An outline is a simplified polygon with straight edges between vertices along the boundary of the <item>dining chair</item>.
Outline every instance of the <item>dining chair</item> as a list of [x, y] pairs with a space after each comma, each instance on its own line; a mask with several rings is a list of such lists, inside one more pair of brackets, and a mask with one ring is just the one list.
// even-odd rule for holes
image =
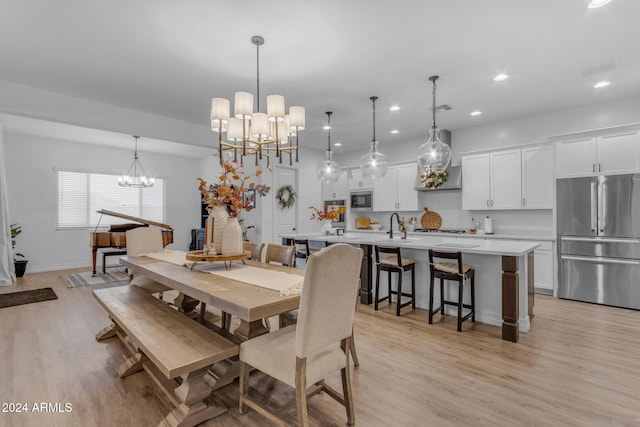
[[[159, 252], [163, 252], [162, 231], [158, 228], [138, 227], [126, 231], [127, 256], [136, 256], [147, 253]], [[159, 299], [163, 300], [163, 293], [172, 289], [144, 276], [134, 276], [130, 282], [130, 285], [135, 285], [152, 294], [159, 293]]]
[[265, 262], [269, 264], [273, 262], [278, 263], [285, 266], [293, 266], [294, 246], [287, 246], [268, 243], [266, 251]]
[[265, 244], [263, 243], [259, 243], [248, 241], [243, 241], [243, 250], [251, 252], [251, 257], [250, 259], [258, 261], [262, 261], [262, 254], [263, 248]]
[[[294, 388], [296, 404], [297, 422], [299, 426], [309, 426], [307, 403], [308, 398], [322, 391], [345, 406], [348, 424], [353, 426], [355, 419], [350, 374], [349, 350], [355, 312], [356, 294], [363, 250], [344, 244], [336, 244], [310, 256], [305, 272], [297, 324], [243, 342], [240, 346], [240, 387], [239, 412], [244, 415], [246, 405], [279, 425], [287, 425], [282, 415], [273, 413], [262, 404], [249, 397], [249, 387], [250, 371], [254, 368]], [[325, 383], [324, 378], [338, 371], [342, 374], [342, 394]]]

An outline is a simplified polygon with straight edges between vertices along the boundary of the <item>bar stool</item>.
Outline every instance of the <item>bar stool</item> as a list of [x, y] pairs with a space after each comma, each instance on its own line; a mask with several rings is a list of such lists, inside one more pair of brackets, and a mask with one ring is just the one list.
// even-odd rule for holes
[[[374, 309], [378, 310], [379, 302], [389, 299], [389, 303], [392, 304], [392, 294], [397, 295], [396, 310], [396, 316], [400, 316], [400, 312], [401, 308], [411, 304], [413, 310], [415, 307], [415, 260], [406, 258], [402, 258], [400, 247], [386, 247], [375, 245], [375, 256], [377, 269], [376, 274], [376, 284], [374, 305]], [[388, 271], [388, 296], [379, 299], [380, 271]], [[402, 277], [404, 272], [409, 270], [411, 271], [412, 279], [412, 289], [410, 294], [402, 292]], [[391, 285], [391, 273], [398, 273], [398, 283], [397, 290], [393, 291]], [[401, 303], [402, 296], [410, 297], [411, 300]], [[380, 260], [380, 253], [385, 254], [392, 254]]]
[[[429, 312], [428, 324], [433, 324], [433, 315], [439, 311], [445, 316], [444, 308], [446, 304], [458, 307], [457, 318], [457, 330], [459, 333], [462, 329], [462, 322], [470, 318], [475, 323], [475, 294], [474, 271], [473, 267], [467, 264], [463, 264], [461, 252], [440, 252], [429, 249], [430, 281]], [[449, 280], [458, 282], [458, 302], [444, 300], [444, 280]], [[440, 279], [440, 306], [434, 310], [433, 307], [435, 277]], [[463, 304], [463, 288], [466, 279], [470, 279], [470, 304]], [[439, 262], [435, 259], [442, 259], [455, 260], [458, 262]], [[463, 317], [462, 312], [463, 307], [472, 310]]]
[[293, 242], [295, 249], [293, 264], [294, 269], [297, 263], [297, 259], [304, 259], [306, 262], [311, 254], [318, 251], [311, 248], [310, 249], [309, 240], [305, 239], [294, 239]]

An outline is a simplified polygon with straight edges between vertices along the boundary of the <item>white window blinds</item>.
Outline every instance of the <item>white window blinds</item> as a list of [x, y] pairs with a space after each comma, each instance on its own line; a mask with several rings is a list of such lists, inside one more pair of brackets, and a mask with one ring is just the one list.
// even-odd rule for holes
[[[94, 228], [101, 216], [95, 211], [103, 209], [158, 222], [164, 222], [165, 203], [165, 180], [156, 177], [154, 187], [141, 188], [122, 187], [118, 185], [118, 176], [114, 175], [58, 170], [57, 174], [58, 188], [58, 215], [57, 228]], [[100, 222], [100, 226], [118, 223], [122, 223], [123, 219], [104, 215]]]

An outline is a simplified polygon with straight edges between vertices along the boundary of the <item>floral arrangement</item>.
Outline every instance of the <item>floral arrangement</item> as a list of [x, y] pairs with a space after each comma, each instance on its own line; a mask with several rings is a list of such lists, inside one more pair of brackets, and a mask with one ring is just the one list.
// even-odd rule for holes
[[336, 221], [339, 217], [342, 214], [346, 211], [346, 207], [341, 207], [334, 209], [329, 210], [327, 205], [324, 205], [324, 209], [320, 210], [313, 206], [310, 206], [309, 209], [314, 210], [310, 218], [311, 220], [326, 221]]
[[[202, 195], [203, 203], [207, 204], [209, 211], [217, 204], [222, 204], [226, 205], [228, 212], [231, 217], [236, 217], [240, 211], [245, 210], [249, 213], [253, 208], [256, 195], [263, 196], [268, 194], [270, 187], [265, 185], [249, 182], [252, 177], [258, 177], [262, 174], [262, 170], [258, 169], [252, 174], [246, 173], [237, 163], [224, 160], [221, 165], [222, 171], [219, 177], [219, 183], [210, 185], [204, 180], [200, 178], [199, 190]], [[248, 193], [250, 190], [256, 191]]]
[[425, 187], [430, 188], [436, 189], [446, 181], [448, 176], [448, 170], [442, 171], [444, 172], [439, 173], [432, 171], [425, 173], [421, 174], [420, 179], [421, 177], [421, 182]]

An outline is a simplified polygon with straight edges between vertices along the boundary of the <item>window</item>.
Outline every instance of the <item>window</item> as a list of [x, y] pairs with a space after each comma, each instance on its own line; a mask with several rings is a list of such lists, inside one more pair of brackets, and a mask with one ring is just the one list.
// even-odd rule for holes
[[156, 178], [154, 186], [147, 188], [138, 188], [122, 187], [118, 185], [118, 176], [114, 175], [58, 170], [57, 174], [58, 188], [58, 218], [57, 229], [76, 228], [95, 228], [99, 219], [101, 226], [117, 223], [122, 223], [124, 219], [105, 215], [100, 219], [100, 214], [95, 211], [103, 209], [158, 222], [164, 222], [164, 215], [165, 209], [164, 196], [165, 180]]

